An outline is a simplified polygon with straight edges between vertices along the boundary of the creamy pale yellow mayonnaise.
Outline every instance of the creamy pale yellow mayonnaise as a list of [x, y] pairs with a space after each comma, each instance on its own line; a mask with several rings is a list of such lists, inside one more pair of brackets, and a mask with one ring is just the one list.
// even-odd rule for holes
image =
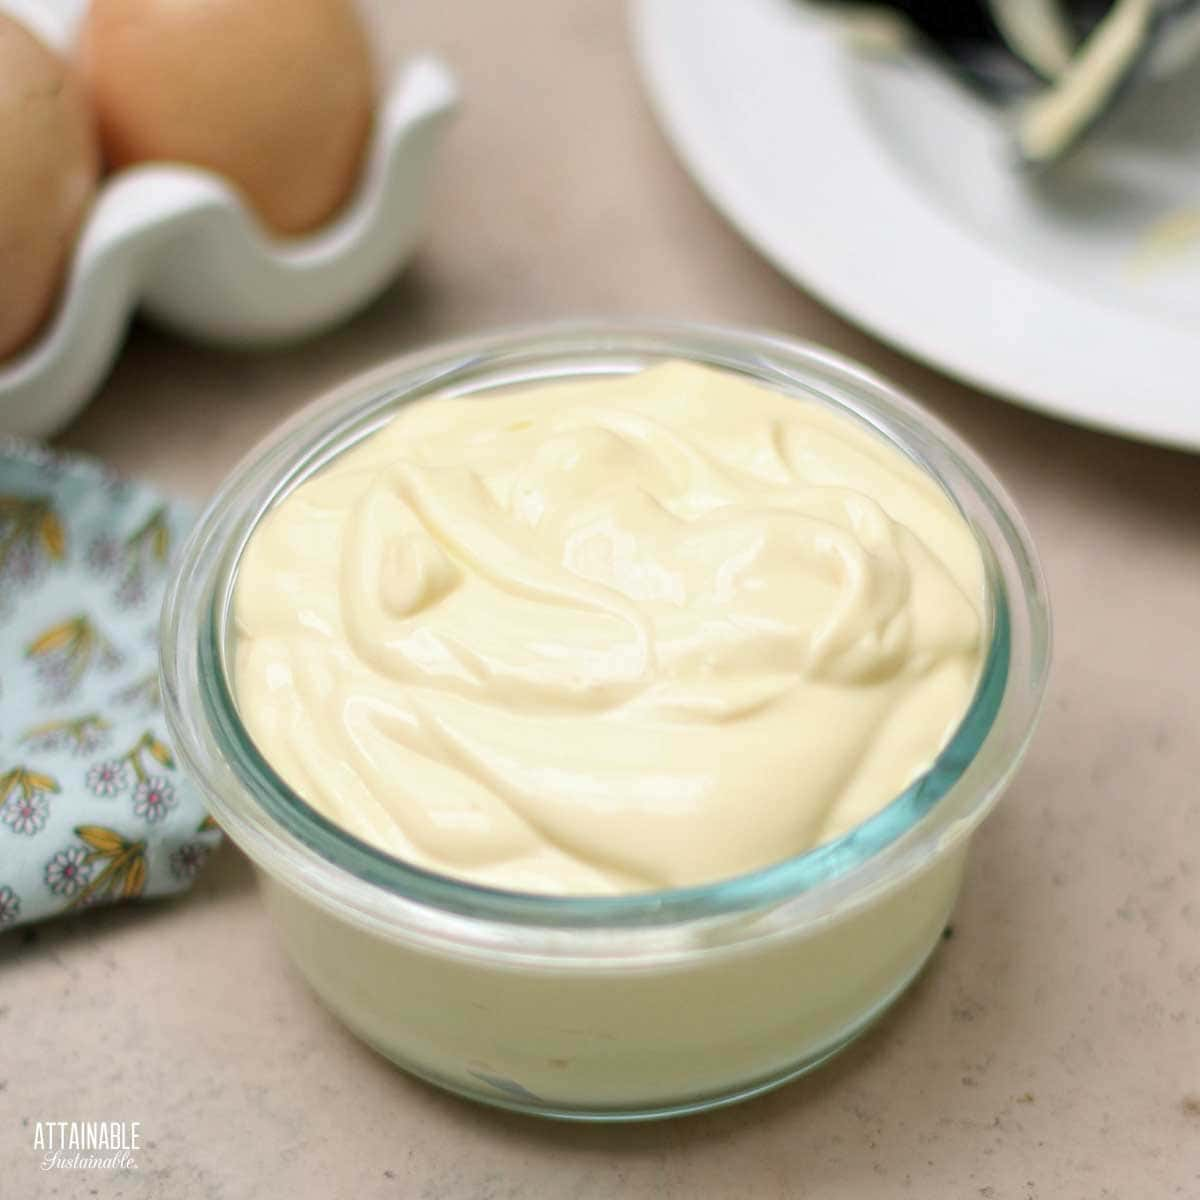
[[265, 516], [246, 548], [236, 590], [236, 691], [240, 712], [260, 750], [297, 793], [350, 832], [417, 865], [503, 888], [570, 894], [626, 892], [703, 883], [766, 865], [836, 836], [878, 811], [928, 767], [966, 710], [981, 666], [982, 558], [967, 525], [930, 476], [875, 434], [827, 406], [781, 395], [728, 373], [675, 362], [640, 373], [419, 402], [288, 496]]

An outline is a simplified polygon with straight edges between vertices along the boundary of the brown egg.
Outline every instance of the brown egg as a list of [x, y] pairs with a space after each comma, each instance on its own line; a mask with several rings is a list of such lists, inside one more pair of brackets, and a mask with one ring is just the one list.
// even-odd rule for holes
[[323, 224], [344, 203], [356, 183], [372, 121], [374, 94], [370, 48], [352, 0], [92, 0], [82, 34], [82, 59], [107, 159], [115, 167], [154, 159], [184, 162], [214, 170], [238, 187], [268, 226], [283, 234], [303, 233]]
[[95, 136], [81, 87], [68, 64], [22, 25], [0, 13], [0, 361], [22, 347], [35, 334], [52, 309], [77, 236], [93, 197], [100, 164]]

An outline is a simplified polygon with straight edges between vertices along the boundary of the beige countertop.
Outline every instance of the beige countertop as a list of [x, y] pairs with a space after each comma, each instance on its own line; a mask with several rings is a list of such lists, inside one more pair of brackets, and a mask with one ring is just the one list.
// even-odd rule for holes
[[[818, 1197], [822, 1200], [1154, 1200], [1200, 1193], [1200, 459], [1058, 425], [953, 383], [871, 341], [784, 281], [737, 238], [694, 188], [652, 123], [633, 68], [616, 0], [455, 5], [409, 0], [385, 24], [393, 49], [437, 48], [460, 72], [467, 103], [445, 151], [432, 234], [411, 270], [379, 302], [342, 330], [296, 350], [251, 356], [210, 352], [137, 327], [104, 391], [61, 440], [166, 486], [204, 496], [257, 437], [322, 388], [401, 350], [501, 323], [578, 314], [658, 314], [763, 326], [826, 343], [891, 375], [952, 424], [989, 459], [1018, 499], [1039, 543], [1057, 612], [1057, 654], [1045, 718], [1023, 771], [982, 834], [953, 932], [917, 986], [874, 1031], [819, 1073], [749, 1104], [701, 1117], [640, 1127], [577, 1127], [506, 1115], [453, 1099], [407, 1077], [355, 1041], [311, 997], [274, 942], [244, 858], [226, 847], [189, 897], [21, 931], [0, 943], [0, 1196], [101, 1198], [396, 1197], [406, 1200]], [[136, 1173], [40, 1173], [27, 1121], [104, 1118], [141, 1121], [146, 1144]]]

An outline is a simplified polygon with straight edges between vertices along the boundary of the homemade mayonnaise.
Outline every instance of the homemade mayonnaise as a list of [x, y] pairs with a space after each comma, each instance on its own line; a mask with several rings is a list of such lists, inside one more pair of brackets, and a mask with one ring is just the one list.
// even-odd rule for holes
[[966, 711], [980, 672], [983, 641], [983, 562], [970, 529], [933, 478], [867, 427], [827, 406], [779, 394], [729, 373], [676, 362], [639, 373], [416, 403], [288, 495], [264, 516], [245, 549], [237, 580], [235, 686], [240, 714], [263, 755], [294, 790], [347, 831], [420, 867], [506, 889], [564, 894], [621, 893], [699, 884], [768, 865], [844, 833], [878, 811], [928, 768]]

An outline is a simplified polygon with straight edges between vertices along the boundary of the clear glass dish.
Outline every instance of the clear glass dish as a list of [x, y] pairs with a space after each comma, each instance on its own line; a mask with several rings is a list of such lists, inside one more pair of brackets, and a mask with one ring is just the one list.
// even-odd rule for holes
[[[811, 1069], [853, 1039], [903, 991], [935, 948], [958, 893], [970, 837], [1008, 782], [1027, 745], [1040, 707], [1049, 660], [1050, 622], [1043, 580], [1028, 536], [1009, 498], [977, 456], [935, 419], [881, 379], [825, 350], [775, 337], [697, 325], [548, 325], [447, 345], [386, 364], [305, 408], [246, 458], [224, 483], [184, 548], [162, 615], [162, 669], [166, 710], [177, 751], [220, 824], [256, 864], [267, 903], [287, 950], [323, 1001], [355, 1032], [402, 1067], [443, 1087], [487, 1103], [556, 1117], [607, 1120], [673, 1115], [743, 1099]], [[987, 576], [988, 653], [971, 707], [932, 768], [875, 816], [837, 840], [749, 874], [703, 886], [612, 897], [558, 897], [501, 891], [434, 874], [394, 858], [334, 826], [289, 789], [257, 751], [239, 719], [231, 685], [232, 601], [241, 553], [261, 514], [321, 467], [388, 421], [398, 407], [421, 396], [473, 394], [536, 381], [625, 373], [678, 357], [715, 366], [844, 410], [893, 443], [937, 480], [975, 532]]]

